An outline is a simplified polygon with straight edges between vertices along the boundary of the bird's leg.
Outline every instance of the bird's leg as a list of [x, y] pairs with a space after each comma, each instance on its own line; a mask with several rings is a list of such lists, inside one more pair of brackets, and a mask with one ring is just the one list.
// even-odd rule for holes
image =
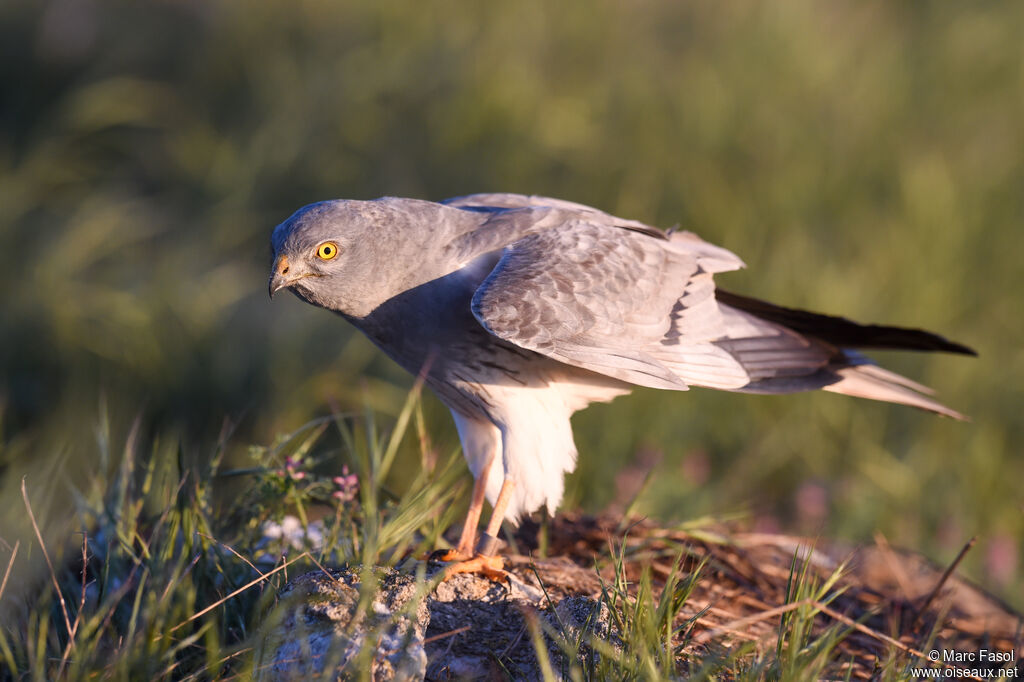
[[455, 550], [457, 554], [464, 558], [470, 557], [473, 552], [476, 536], [485, 498], [487, 475], [489, 468], [490, 461], [480, 476], [475, 480], [470, 504], [460, 538], [459, 542]]
[[469, 559], [473, 556], [476, 534], [485, 498], [486, 483], [491, 465], [494, 459], [493, 455], [475, 479], [471, 500], [458, 544], [454, 550], [450, 550], [440, 555], [438, 559], [442, 561], [460, 561]]
[[477, 547], [477, 553], [483, 556], [493, 556], [496, 552], [498, 540], [497, 536], [507, 508], [514, 485], [514, 480], [509, 477], [505, 477], [485, 532], [482, 536]]
[[478, 545], [476, 555], [470, 560], [458, 562], [446, 568], [445, 575], [446, 579], [457, 573], [480, 573], [493, 580], [505, 581], [508, 577], [504, 569], [504, 560], [496, 554], [498, 540], [497, 536], [507, 508], [514, 485], [514, 480], [505, 476], [498, 498], [495, 503], [486, 531], [482, 536]]

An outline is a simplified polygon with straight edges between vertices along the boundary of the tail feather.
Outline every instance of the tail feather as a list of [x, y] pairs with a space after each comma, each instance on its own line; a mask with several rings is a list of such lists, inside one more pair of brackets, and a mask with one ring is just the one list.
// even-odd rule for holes
[[[863, 325], [841, 318], [779, 306], [717, 289], [715, 294], [721, 312], [740, 330], [740, 322], [746, 321], [743, 332], [761, 332], [734, 339], [728, 338], [716, 341], [715, 345], [728, 352], [746, 371], [752, 381], [744, 386], [723, 388], [749, 393], [776, 394], [819, 389], [836, 393], [912, 406], [959, 420], [967, 420], [965, 416], [929, 397], [935, 393], [931, 388], [879, 366], [852, 348], [880, 348], [925, 351], [940, 351], [977, 355], [972, 349], [928, 331], [876, 325]], [[803, 346], [784, 343], [791, 339], [785, 335], [771, 335], [770, 331], [780, 327], [808, 341]], [[758, 329], [757, 324], [768, 325], [767, 329]], [[750, 326], [751, 318], [759, 321]]]
[[846, 350], [844, 354], [848, 359], [852, 356], [857, 360], [849, 364], [859, 367], [861, 374], [874, 377], [884, 382], [898, 384], [915, 392], [930, 395], [935, 395], [936, 391], [932, 388], [904, 376], [878, 366], [873, 361]]
[[823, 390], [852, 396], [908, 405], [943, 415], [962, 421], [968, 421], [967, 417], [928, 396], [932, 390], [907, 378], [874, 365], [861, 364], [836, 368], [833, 373], [839, 377], [838, 381], [821, 387]]

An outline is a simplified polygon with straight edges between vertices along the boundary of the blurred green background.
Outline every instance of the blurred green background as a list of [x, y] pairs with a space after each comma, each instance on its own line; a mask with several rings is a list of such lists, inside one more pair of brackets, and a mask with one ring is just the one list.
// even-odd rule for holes
[[[3, 424], [0, 457], [0, 565], [26, 527], [18, 489], [23, 475], [50, 528], [71, 511], [68, 491], [104, 475], [98, 462], [108, 414], [115, 445], [138, 417], [144, 446], [176, 467], [211, 456], [224, 423], [233, 426], [227, 457], [244, 467], [249, 443], [265, 443], [332, 409], [373, 409], [386, 425], [399, 409], [412, 381], [337, 318], [286, 296], [270, 304], [266, 294], [270, 230], [300, 205], [327, 198], [393, 195], [434, 199], [480, 191], [539, 193], [574, 200], [664, 227], [678, 224], [740, 254], [750, 269], [718, 278], [728, 290], [862, 320], [927, 327], [979, 349], [981, 358], [876, 354], [887, 365], [937, 388], [945, 402], [974, 418], [965, 425], [904, 408], [824, 394], [768, 398], [696, 390], [684, 395], [648, 391], [582, 412], [574, 421], [581, 457], [563, 508], [623, 508], [649, 471], [655, 472], [635, 509], [669, 521], [747, 512], [751, 527], [871, 542], [875, 533], [946, 563], [972, 534], [980, 541], [963, 566], [967, 574], [1022, 608], [1024, 380], [1024, 5], [1017, 3], [698, 3], [597, 1], [496, 3], [331, 2], [282, 0], [142, 2], [90, 0], [8, 0], [0, 6], [0, 369]], [[445, 409], [431, 397], [426, 406], [432, 440], [443, 453], [458, 443]], [[420, 466], [411, 447], [406, 468]]]

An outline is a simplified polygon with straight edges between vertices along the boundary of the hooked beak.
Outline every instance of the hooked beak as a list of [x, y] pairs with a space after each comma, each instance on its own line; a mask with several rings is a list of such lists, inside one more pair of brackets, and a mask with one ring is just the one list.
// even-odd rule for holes
[[289, 287], [302, 277], [290, 277], [290, 267], [287, 255], [279, 255], [273, 265], [271, 275], [268, 284], [268, 290], [271, 300], [280, 289]]

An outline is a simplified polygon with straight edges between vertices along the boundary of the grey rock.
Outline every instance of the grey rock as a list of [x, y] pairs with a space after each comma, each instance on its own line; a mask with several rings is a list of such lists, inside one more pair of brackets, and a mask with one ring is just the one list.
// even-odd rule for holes
[[555, 670], [568, 669], [571, 657], [586, 671], [594, 672], [601, 661], [601, 652], [593, 647], [594, 640], [599, 640], [618, 655], [623, 652], [623, 644], [618, 632], [611, 620], [607, 605], [593, 598], [578, 595], [565, 597], [556, 606], [553, 613], [549, 610], [544, 616], [553, 635], [546, 638]]
[[495, 583], [474, 575], [457, 575], [439, 585], [429, 598], [430, 622], [426, 634], [432, 641], [427, 644], [427, 653], [430, 660], [426, 675], [427, 680], [541, 680], [534, 649], [524, 614], [535, 612], [538, 604], [534, 594], [513, 581], [508, 584]]
[[599, 653], [590, 645], [595, 637], [621, 649], [606, 606], [587, 596], [567, 596], [551, 608], [534, 576], [516, 577], [503, 585], [475, 575], [460, 574], [438, 584], [426, 595], [427, 584], [393, 569], [373, 568], [375, 584], [362, 591], [360, 568], [311, 572], [292, 581], [279, 595], [277, 605], [267, 619], [265, 642], [256, 677], [271, 680], [323, 679], [352, 680], [369, 669], [374, 680], [543, 680], [530, 623], [540, 629], [555, 676], [564, 679], [572, 662], [593, 671], [600, 662]]
[[416, 579], [390, 569], [374, 568], [371, 573], [377, 584], [363, 588], [363, 578], [358, 569], [340, 569], [308, 573], [289, 583], [280, 594], [277, 607], [268, 617], [267, 622], [274, 623], [265, 638], [257, 676], [261, 679], [278, 680], [295, 680], [307, 678], [344, 680], [358, 678], [359, 672], [370, 669], [374, 680], [422, 680], [427, 666], [424, 635], [429, 619], [426, 601], [422, 598]]

